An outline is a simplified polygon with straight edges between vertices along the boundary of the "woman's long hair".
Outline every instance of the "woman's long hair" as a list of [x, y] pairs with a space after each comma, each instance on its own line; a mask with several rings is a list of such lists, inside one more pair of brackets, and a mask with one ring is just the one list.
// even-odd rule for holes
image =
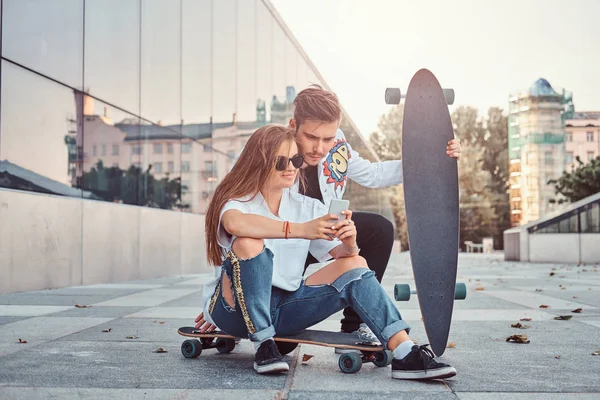
[[284, 126], [271, 124], [262, 127], [251, 135], [237, 161], [231, 170], [217, 187], [206, 212], [205, 227], [205, 234], [207, 257], [209, 265], [220, 266], [223, 261], [223, 252], [218, 242], [218, 226], [222, 209], [229, 200], [242, 198], [251, 195], [252, 200], [264, 185], [273, 169], [279, 148], [285, 141], [294, 142], [294, 130]]

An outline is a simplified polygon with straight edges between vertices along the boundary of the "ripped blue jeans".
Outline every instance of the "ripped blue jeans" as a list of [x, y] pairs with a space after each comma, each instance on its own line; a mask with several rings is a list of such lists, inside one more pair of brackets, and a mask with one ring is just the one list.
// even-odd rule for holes
[[273, 254], [267, 247], [260, 254], [250, 259], [238, 259], [231, 250], [222, 266], [222, 273], [227, 275], [231, 282], [235, 303], [232, 308], [224, 299], [221, 287], [224, 282], [222, 278], [209, 302], [208, 311], [212, 319], [220, 330], [237, 337], [247, 337], [252, 341], [259, 341], [278, 335], [291, 335], [302, 331], [326, 319], [333, 314], [349, 306], [353, 308], [370, 328], [384, 346], [393, 335], [403, 330], [409, 332], [410, 327], [401, 317], [399, 312], [370, 269], [366, 268], [357, 268], [344, 273], [331, 284], [307, 286], [304, 280], [296, 291], [288, 291], [272, 286]]

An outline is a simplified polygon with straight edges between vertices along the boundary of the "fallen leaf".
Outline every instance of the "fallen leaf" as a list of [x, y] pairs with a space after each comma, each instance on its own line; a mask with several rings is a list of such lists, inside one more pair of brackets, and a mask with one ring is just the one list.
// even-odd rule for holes
[[578, 308], [576, 309], [571, 311], [571, 312], [576, 313], [580, 313], [582, 312], [582, 308]]
[[112, 328], [110, 328], [102, 330], [102, 332], [107, 333], [112, 331]]
[[447, 344], [449, 345], [445, 346], [448, 348], [455, 348], [456, 346], [455, 342], [453, 341]]
[[569, 320], [573, 317], [570, 315], [561, 315], [563, 316], [557, 316], [553, 318], [556, 320]]
[[81, 305], [77, 304], [73, 307], [80, 308], [88, 308], [92, 306], [86, 305]]
[[20, 337], [18, 340], [18, 343], [24, 344], [29, 343], [25, 340], [22, 340]]
[[302, 363], [306, 363], [308, 361], [315, 356], [313, 355], [307, 354], [303, 354], [302, 361]]
[[549, 272], [551, 273], [548, 275], [553, 276], [555, 275], [555, 272]]
[[560, 359], [561, 357], [562, 356], [559, 355], [555, 356], [555, 359]]
[[138, 336], [130, 335], [132, 336], [126, 336], [126, 339], [137, 339], [140, 337]]
[[154, 320], [153, 323], [156, 323], [157, 321], [158, 320]]
[[514, 323], [516, 324], [511, 324], [511, 327], [521, 329], [528, 329], [532, 327], [528, 325], [523, 325], [520, 323]]
[[484, 287], [478, 287], [474, 290], [481, 291], [485, 290], [484, 289]]
[[511, 342], [527, 344], [530, 343], [530, 340], [529, 340], [527, 335], [512, 335], [506, 339], [506, 342]]
[[544, 290], [540, 289], [535, 289], [536, 292], [541, 292]]
[[161, 322], [158, 323], [160, 324], [165, 324], [165, 321], [161, 321]]
[[574, 296], [571, 298], [576, 299], [578, 298], [578, 296]]
[[550, 306], [548, 305], [540, 305], [539, 308], [550, 308]]
[[594, 352], [591, 354], [594, 356], [600, 356], [600, 350], [598, 350]]
[[567, 288], [566, 287], [562, 287], [561, 290], [566, 290]]
[[169, 351], [166, 348], [160, 347], [156, 349], [152, 352], [157, 353], [166, 353]]
[[521, 318], [520, 321], [532, 321], [532, 318]]

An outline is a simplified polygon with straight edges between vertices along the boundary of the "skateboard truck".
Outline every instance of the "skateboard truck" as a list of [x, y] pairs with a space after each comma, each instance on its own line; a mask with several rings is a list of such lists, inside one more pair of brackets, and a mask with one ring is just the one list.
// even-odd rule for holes
[[[410, 289], [410, 285], [406, 284], [396, 284], [394, 287], [394, 297], [396, 301], [409, 301], [412, 294], [418, 294], [416, 289]], [[465, 283], [456, 283], [455, 289], [454, 300], [465, 300], [467, 293], [467, 289]]]
[[[406, 97], [406, 94], [402, 94], [400, 88], [387, 88], [385, 92], [385, 100], [386, 104], [400, 104], [401, 100]], [[454, 89], [443, 89], [444, 96], [448, 105], [453, 105], [455, 98], [455, 94]]]

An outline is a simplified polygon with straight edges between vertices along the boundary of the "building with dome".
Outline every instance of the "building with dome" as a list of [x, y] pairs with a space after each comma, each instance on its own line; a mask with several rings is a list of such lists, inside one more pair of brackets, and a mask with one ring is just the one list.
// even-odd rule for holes
[[560, 177], [566, 165], [565, 134], [565, 121], [573, 117], [574, 109], [571, 93], [564, 90], [556, 91], [546, 79], [540, 78], [528, 89], [510, 95], [509, 104], [508, 130], [509, 134], [510, 188], [511, 227], [534, 221], [554, 210], [555, 205], [551, 204], [550, 200], [555, 198], [554, 187], [547, 181]]

